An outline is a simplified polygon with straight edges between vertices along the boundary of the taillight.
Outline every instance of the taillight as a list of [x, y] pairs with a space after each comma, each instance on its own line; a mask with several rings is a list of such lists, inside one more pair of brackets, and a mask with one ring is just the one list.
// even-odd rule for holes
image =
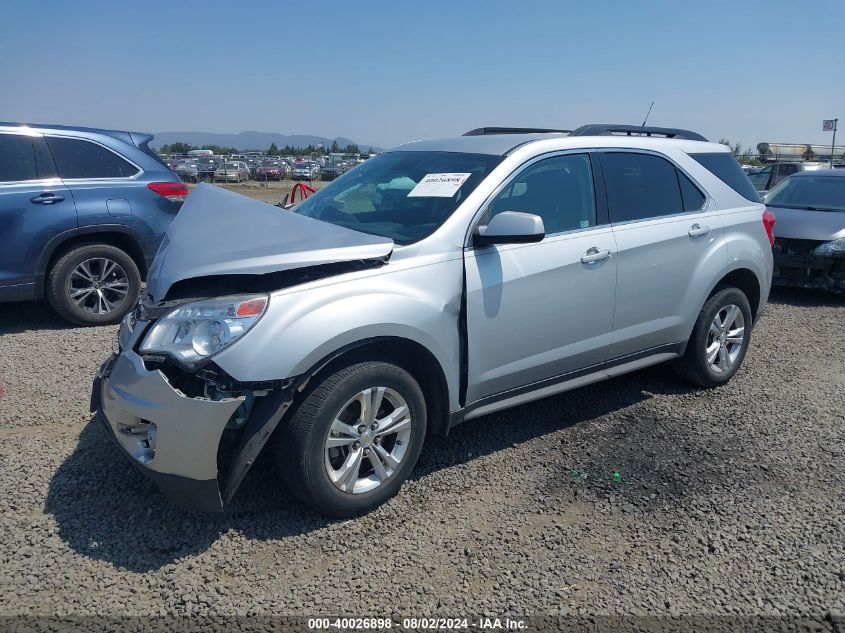
[[149, 189], [173, 202], [184, 202], [189, 192], [187, 187], [184, 183], [164, 182], [154, 182], [146, 184]]
[[775, 240], [773, 229], [776, 223], [776, 215], [767, 209], [764, 209], [762, 220], [771, 246], [774, 246]]

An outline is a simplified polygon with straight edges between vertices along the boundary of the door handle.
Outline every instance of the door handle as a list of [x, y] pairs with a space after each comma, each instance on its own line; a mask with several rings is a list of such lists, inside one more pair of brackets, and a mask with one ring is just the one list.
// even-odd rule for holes
[[41, 204], [48, 205], [64, 201], [64, 196], [54, 194], [50, 192], [45, 192], [30, 199], [30, 202], [37, 204]]
[[710, 230], [711, 230], [709, 226], [702, 226], [696, 223], [689, 228], [688, 235], [691, 237], [697, 237], [709, 234]]
[[611, 250], [600, 251], [597, 247], [591, 247], [583, 254], [580, 261], [584, 264], [589, 264], [605, 260], [611, 257]]

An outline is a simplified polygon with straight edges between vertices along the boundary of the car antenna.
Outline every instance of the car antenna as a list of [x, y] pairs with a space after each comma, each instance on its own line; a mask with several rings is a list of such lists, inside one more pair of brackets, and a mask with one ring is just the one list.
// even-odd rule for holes
[[653, 107], [654, 103], [654, 101], [652, 101], [649, 108], [641, 127], [645, 127], [646, 125], [647, 120]]

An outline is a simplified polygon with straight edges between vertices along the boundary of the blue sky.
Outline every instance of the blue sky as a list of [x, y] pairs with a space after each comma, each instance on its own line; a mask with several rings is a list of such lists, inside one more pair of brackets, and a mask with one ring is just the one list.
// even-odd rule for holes
[[237, 132], [247, 130], [349, 137], [363, 144], [389, 146], [412, 139], [454, 135], [481, 125], [572, 127], [588, 122], [641, 123], [652, 99], [656, 100], [649, 124], [692, 128], [715, 140], [723, 136], [750, 145], [763, 140], [828, 143], [831, 135], [821, 131], [822, 118], [845, 117], [845, 1], [617, 1], [431, 1], [329, 0], [289, 2], [251, 1], [24, 2], [4, 0], [0, 20], [0, 120], [63, 123], [148, 131]]

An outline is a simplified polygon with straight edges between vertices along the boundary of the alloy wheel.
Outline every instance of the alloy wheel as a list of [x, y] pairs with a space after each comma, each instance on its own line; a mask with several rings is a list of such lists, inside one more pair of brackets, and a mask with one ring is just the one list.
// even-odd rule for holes
[[383, 386], [364, 389], [347, 401], [333, 420], [325, 444], [325, 467], [330, 480], [341, 491], [354, 494], [370, 492], [381, 485], [396, 472], [407, 451], [411, 435], [412, 421], [409, 408], [405, 399], [396, 390]]
[[68, 297], [79, 308], [91, 314], [107, 314], [116, 309], [125, 299], [129, 291], [129, 281], [127, 273], [119, 263], [107, 258], [99, 257], [83, 261], [72, 271], [68, 281]]
[[742, 310], [733, 303], [720, 309], [716, 314], [709, 328], [705, 353], [708, 365], [714, 373], [723, 373], [729, 371], [736, 362], [742, 350], [745, 338], [745, 325]]

